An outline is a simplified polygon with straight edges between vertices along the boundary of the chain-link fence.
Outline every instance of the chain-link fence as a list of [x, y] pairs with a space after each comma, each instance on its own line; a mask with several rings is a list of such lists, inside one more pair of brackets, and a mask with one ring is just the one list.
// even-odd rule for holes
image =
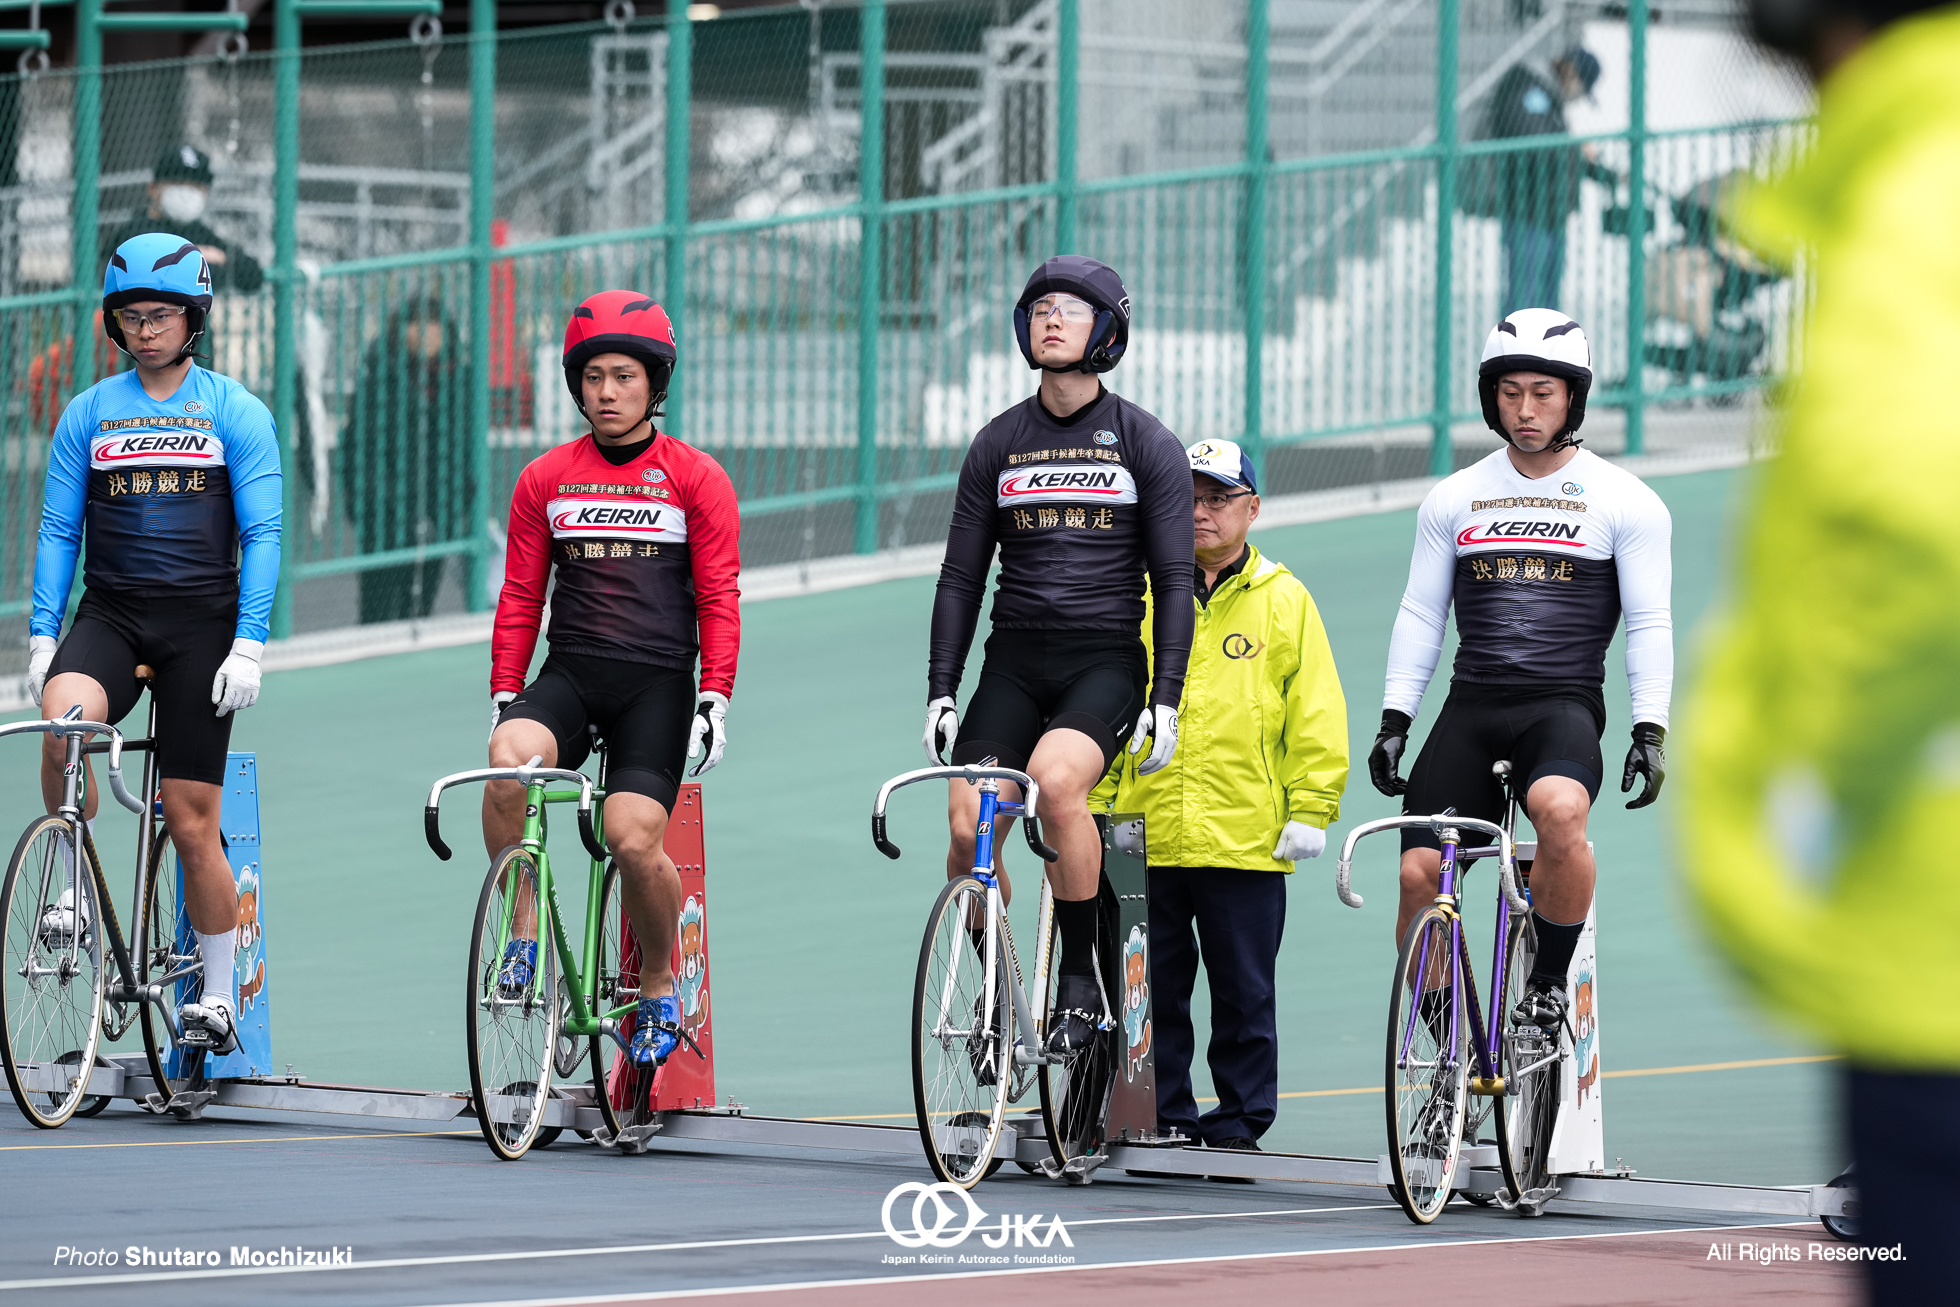
[[[629, 284], [662, 299], [679, 325], [681, 361], [666, 426], [724, 463], [744, 503], [744, 563], [761, 567], [939, 540], [960, 458], [974, 430], [1035, 386], [1011, 339], [1010, 307], [1031, 267], [1065, 248], [1099, 256], [1122, 270], [1136, 306], [1130, 352], [1108, 381], [1184, 436], [1242, 439], [1264, 463], [1271, 494], [1374, 486], [1456, 465], [1452, 427], [1477, 422], [1473, 364], [1484, 333], [1506, 308], [1549, 302], [1584, 322], [1597, 355], [1592, 445], [1608, 453], [1743, 447], [1752, 394], [1787, 366], [1802, 288], [1729, 241], [1721, 214], [1736, 185], [1799, 143], [1808, 106], [1796, 80], [1754, 55], [1720, 4], [1672, 6], [1663, 25], [1551, 0], [969, 0], [857, 5], [809, 1], [672, 26], [663, 18], [305, 51], [299, 58], [297, 201], [291, 249], [279, 249], [274, 179], [279, 55], [267, 53], [0, 78], [0, 615], [24, 622], [49, 437], [68, 398], [115, 367], [89, 289], [114, 240], [142, 228], [181, 230], [217, 254], [210, 361], [273, 403], [283, 348], [291, 351], [286, 586], [295, 631], [374, 623], [479, 607], [493, 597], [508, 492], [525, 461], [582, 431], [557, 359], [566, 314], [592, 291]], [[100, 78], [101, 131], [94, 241], [77, 233], [76, 94], [80, 75]], [[495, 101], [472, 86], [472, 60], [495, 48]], [[292, 331], [275, 331], [276, 285], [292, 268]], [[486, 234], [470, 183], [486, 166], [495, 183]], [[1645, 59], [1645, 113], [1634, 115], [1628, 78]]]

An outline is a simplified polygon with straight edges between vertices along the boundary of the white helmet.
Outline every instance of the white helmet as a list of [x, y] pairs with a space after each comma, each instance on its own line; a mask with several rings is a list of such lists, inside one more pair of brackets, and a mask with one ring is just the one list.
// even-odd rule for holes
[[1479, 368], [1479, 391], [1486, 423], [1508, 442], [1512, 438], [1503, 430], [1496, 403], [1496, 383], [1505, 374], [1527, 371], [1558, 377], [1569, 383], [1570, 401], [1565, 427], [1555, 435], [1551, 450], [1580, 444], [1573, 436], [1584, 420], [1587, 398], [1593, 378], [1589, 344], [1581, 325], [1555, 309], [1529, 308], [1512, 312], [1492, 330], [1485, 343]]

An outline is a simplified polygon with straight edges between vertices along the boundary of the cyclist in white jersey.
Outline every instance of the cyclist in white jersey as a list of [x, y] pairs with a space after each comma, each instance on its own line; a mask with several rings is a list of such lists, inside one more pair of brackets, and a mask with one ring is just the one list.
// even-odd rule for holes
[[[1592, 901], [1597, 868], [1586, 841], [1586, 822], [1603, 780], [1604, 655], [1624, 612], [1633, 738], [1623, 769], [1621, 792], [1645, 778], [1629, 809], [1653, 803], [1662, 783], [1672, 668], [1670, 517], [1659, 497], [1633, 475], [1576, 446], [1593, 372], [1584, 331], [1559, 311], [1537, 308], [1513, 312], [1489, 334], [1478, 375], [1484, 415], [1508, 446], [1440, 482], [1422, 503], [1410, 577], [1391, 640], [1381, 729], [1370, 756], [1371, 778], [1384, 794], [1403, 795], [1405, 814], [1457, 813], [1497, 821], [1504, 800], [1491, 763], [1510, 760], [1539, 844], [1531, 882], [1538, 952], [1517, 1017], [1553, 1029], [1565, 1021], [1567, 970]], [[1396, 769], [1444, 643], [1445, 620], [1453, 602], [1460, 642], [1449, 695], [1406, 782]], [[1441, 849], [1429, 830], [1404, 829], [1397, 936], [1438, 891]]]

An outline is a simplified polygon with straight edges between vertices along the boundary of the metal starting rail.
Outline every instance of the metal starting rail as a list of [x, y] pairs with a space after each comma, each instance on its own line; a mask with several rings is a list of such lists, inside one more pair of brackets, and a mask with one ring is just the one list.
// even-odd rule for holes
[[[1559, 1176], [1559, 1201], [1804, 1219], [1857, 1217], [1856, 1190], [1834, 1185], [1772, 1187], [1644, 1178], [1623, 1167], [1607, 1173]], [[652, 1148], [665, 1141], [822, 1149], [922, 1158], [917, 1126], [822, 1121], [749, 1115], [740, 1104], [731, 1103], [658, 1113]], [[1200, 1149], [1172, 1140], [1110, 1143], [1103, 1167], [1196, 1178], [1222, 1176], [1270, 1181], [1377, 1188], [1387, 1185], [1386, 1159]], [[289, 1076], [213, 1082], [215, 1097], [208, 1106], [436, 1122], [475, 1117], [469, 1094], [324, 1084]], [[156, 1089], [140, 1056], [99, 1060], [88, 1086], [91, 1095], [142, 1102]], [[587, 1084], [554, 1088], [543, 1125], [589, 1135], [604, 1124]], [[1465, 1147], [1457, 1189], [1475, 1197], [1494, 1196], [1503, 1183], [1494, 1146]], [[1037, 1113], [1007, 1118], [1015, 1136], [1012, 1160], [1030, 1171], [1051, 1156]]]

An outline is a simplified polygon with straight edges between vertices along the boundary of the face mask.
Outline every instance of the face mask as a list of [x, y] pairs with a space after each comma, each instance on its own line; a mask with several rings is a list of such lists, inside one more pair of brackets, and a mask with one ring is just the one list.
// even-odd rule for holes
[[198, 186], [182, 184], [172, 184], [161, 187], [158, 202], [163, 214], [172, 220], [188, 222], [199, 218], [206, 208], [207, 195], [204, 189]]

